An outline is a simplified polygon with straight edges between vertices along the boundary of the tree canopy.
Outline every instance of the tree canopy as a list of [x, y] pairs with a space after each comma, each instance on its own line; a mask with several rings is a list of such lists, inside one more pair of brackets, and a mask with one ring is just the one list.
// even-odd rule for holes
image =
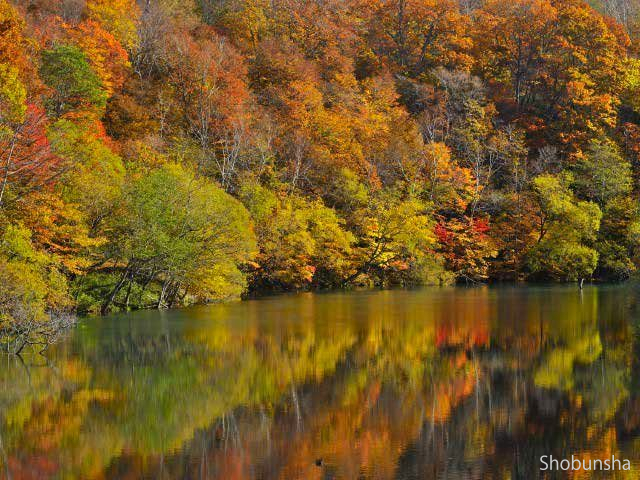
[[[64, 279], [71, 309], [93, 312], [205, 302], [263, 292], [368, 285], [380, 286], [502, 280], [625, 279], [638, 268], [640, 152], [638, 11], [622, 11], [611, 2], [529, 0], [469, 2], [420, 0], [302, 0], [148, 1], [24, 2], [0, 0], [0, 233], [29, 232], [29, 245]], [[9, 253], [0, 253], [7, 266]]]

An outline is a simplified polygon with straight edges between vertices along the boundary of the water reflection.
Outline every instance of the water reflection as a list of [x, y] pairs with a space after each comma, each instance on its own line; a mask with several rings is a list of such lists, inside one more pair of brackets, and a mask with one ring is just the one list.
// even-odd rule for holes
[[[0, 379], [0, 478], [129, 479], [310, 479], [539, 478], [539, 456], [594, 458], [623, 457], [633, 461], [633, 471], [615, 478], [637, 478], [640, 465], [640, 391], [637, 374], [640, 346], [636, 339], [638, 315], [635, 286], [590, 288], [581, 293], [571, 287], [454, 289], [289, 296], [173, 312], [149, 312], [87, 321], [45, 361], [39, 357], [3, 358]], [[573, 478], [588, 478], [587, 472]]]

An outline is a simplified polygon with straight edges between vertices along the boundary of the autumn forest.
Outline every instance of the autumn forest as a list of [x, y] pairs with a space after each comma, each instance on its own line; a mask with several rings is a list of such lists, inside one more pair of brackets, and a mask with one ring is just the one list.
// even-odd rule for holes
[[146, 308], [164, 308], [274, 292], [353, 287], [470, 284], [504, 281], [622, 281], [634, 276], [640, 261], [640, 6], [630, 1], [525, 0], [0, 0], [0, 285], [0, 328], [74, 311], [84, 314]]

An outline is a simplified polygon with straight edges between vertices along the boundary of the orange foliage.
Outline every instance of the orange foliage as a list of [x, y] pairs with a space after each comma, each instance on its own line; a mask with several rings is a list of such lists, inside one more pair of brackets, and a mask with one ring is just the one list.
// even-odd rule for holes
[[75, 26], [65, 25], [66, 32], [70, 39], [84, 51], [90, 64], [102, 82], [103, 86], [110, 96], [116, 91], [122, 88], [130, 66], [127, 52], [113, 35], [105, 30], [100, 24], [92, 20], [88, 20]]
[[368, 8], [373, 12], [369, 27], [373, 33], [372, 37], [373, 49], [390, 60], [397, 70], [418, 77], [428, 73], [429, 69], [439, 66], [467, 69], [472, 65], [473, 60], [469, 53], [472, 43], [468, 33], [469, 19], [460, 12], [457, 2], [450, 0], [372, 0], [364, 3], [360, 8]]

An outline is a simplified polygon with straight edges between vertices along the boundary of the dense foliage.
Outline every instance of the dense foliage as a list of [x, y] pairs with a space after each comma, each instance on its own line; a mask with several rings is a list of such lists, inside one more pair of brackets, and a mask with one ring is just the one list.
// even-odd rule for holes
[[237, 297], [245, 293], [366, 285], [444, 284], [459, 281], [625, 279], [640, 265], [640, 214], [636, 200], [640, 179], [640, 110], [639, 9], [629, 2], [565, 0], [337, 0], [321, 1], [283, 0], [63, 0], [0, 0], [0, 249], [0, 277], [14, 287], [0, 299], [0, 325], [15, 321], [18, 304], [24, 317], [42, 317], [54, 311], [77, 308], [82, 312], [169, 306]]

